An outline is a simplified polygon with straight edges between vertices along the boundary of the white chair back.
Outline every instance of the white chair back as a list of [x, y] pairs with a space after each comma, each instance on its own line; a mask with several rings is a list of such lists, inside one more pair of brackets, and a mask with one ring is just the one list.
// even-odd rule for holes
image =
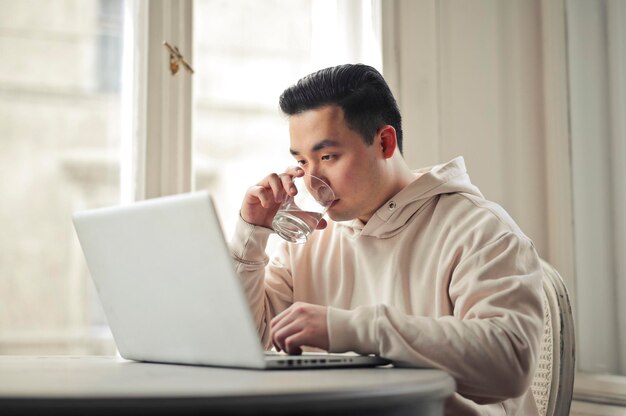
[[575, 370], [575, 347], [574, 326], [570, 302], [567, 290], [561, 277], [551, 265], [542, 260], [544, 296], [544, 333], [541, 346], [538, 365], [531, 388], [541, 416], [565, 416], [569, 414], [572, 396]]

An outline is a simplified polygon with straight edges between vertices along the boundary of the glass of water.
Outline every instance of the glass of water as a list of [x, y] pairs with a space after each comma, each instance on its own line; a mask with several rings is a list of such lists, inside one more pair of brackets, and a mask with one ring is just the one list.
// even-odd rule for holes
[[278, 210], [273, 220], [272, 225], [275, 232], [284, 239], [293, 243], [303, 243], [307, 241], [309, 235], [316, 229], [317, 225], [324, 215], [335, 199], [334, 193], [328, 184], [318, 177], [311, 175], [303, 175], [305, 176], [292, 178], [297, 191], [296, 195], [292, 196], [287, 195]]

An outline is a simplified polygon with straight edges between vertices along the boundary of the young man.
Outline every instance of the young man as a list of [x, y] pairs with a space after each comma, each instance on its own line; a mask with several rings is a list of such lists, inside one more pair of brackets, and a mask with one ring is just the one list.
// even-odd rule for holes
[[[246, 192], [232, 245], [233, 254], [262, 339], [267, 347], [298, 354], [307, 346], [335, 352], [374, 354], [393, 360], [395, 365], [438, 367], [454, 376], [458, 391], [446, 404], [446, 414], [512, 414], [529, 415], [538, 414], [529, 386], [535, 370], [543, 325], [541, 267], [533, 244], [500, 206], [486, 200], [470, 181], [462, 158], [411, 173], [402, 156], [401, 117], [396, 103], [383, 77], [374, 69], [364, 65], [344, 65], [315, 72], [284, 91], [280, 99], [281, 110], [289, 116], [290, 150], [298, 165], [280, 174], [270, 174]], [[283, 242], [270, 261], [264, 252], [273, 217], [285, 193], [292, 193], [292, 178], [306, 173], [321, 177], [331, 186], [337, 197], [327, 213], [331, 220], [322, 222], [304, 245]]]

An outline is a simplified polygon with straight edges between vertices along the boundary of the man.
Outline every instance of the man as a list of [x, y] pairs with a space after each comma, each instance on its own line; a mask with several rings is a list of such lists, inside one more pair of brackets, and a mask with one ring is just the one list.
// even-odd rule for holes
[[[289, 116], [290, 150], [298, 165], [280, 174], [270, 174], [246, 192], [232, 245], [233, 255], [264, 345], [297, 355], [306, 346], [331, 351], [376, 354], [392, 360], [395, 365], [435, 367], [445, 370], [455, 378], [458, 392], [446, 403], [446, 414], [515, 414], [532, 415], [538, 413], [529, 387], [535, 368], [543, 325], [541, 271], [539, 260], [533, 245], [501, 207], [484, 199], [479, 190], [470, 183], [462, 158], [411, 173], [402, 156], [402, 130], [399, 109], [384, 79], [375, 69], [364, 65], [344, 65], [315, 72], [284, 91], [280, 99], [281, 110]], [[285, 193], [293, 194], [292, 178], [308, 173], [325, 179], [337, 196], [327, 213], [331, 220], [322, 222], [304, 245], [282, 242], [270, 262], [264, 251], [271, 231], [271, 221]]]

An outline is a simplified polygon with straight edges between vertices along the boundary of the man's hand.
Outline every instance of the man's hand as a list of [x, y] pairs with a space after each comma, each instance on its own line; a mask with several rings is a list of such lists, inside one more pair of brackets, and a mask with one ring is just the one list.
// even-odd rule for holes
[[271, 223], [281, 203], [285, 198], [287, 194], [293, 196], [296, 192], [293, 182], [293, 177], [304, 176], [304, 171], [299, 167], [291, 167], [281, 174], [272, 173], [258, 183], [247, 190], [241, 209], [241, 217], [248, 223], [269, 228], [271, 228]]
[[[242, 205], [240, 213], [243, 220], [251, 224], [268, 228], [272, 228], [272, 221], [281, 204], [287, 195], [294, 196], [297, 192], [293, 182], [293, 177], [302, 177], [305, 173], [303, 169], [297, 166], [288, 168], [284, 173], [279, 174], [273, 173], [267, 176], [256, 185], [249, 188], [246, 193]], [[322, 219], [318, 224], [317, 229], [321, 229], [325, 228], [327, 224], [326, 220]]]
[[309, 346], [328, 350], [329, 346], [329, 338], [327, 324], [327, 307], [300, 302], [296, 302], [287, 309], [275, 317], [270, 323], [272, 341], [277, 351], [284, 351], [290, 354], [302, 354], [302, 346]]

